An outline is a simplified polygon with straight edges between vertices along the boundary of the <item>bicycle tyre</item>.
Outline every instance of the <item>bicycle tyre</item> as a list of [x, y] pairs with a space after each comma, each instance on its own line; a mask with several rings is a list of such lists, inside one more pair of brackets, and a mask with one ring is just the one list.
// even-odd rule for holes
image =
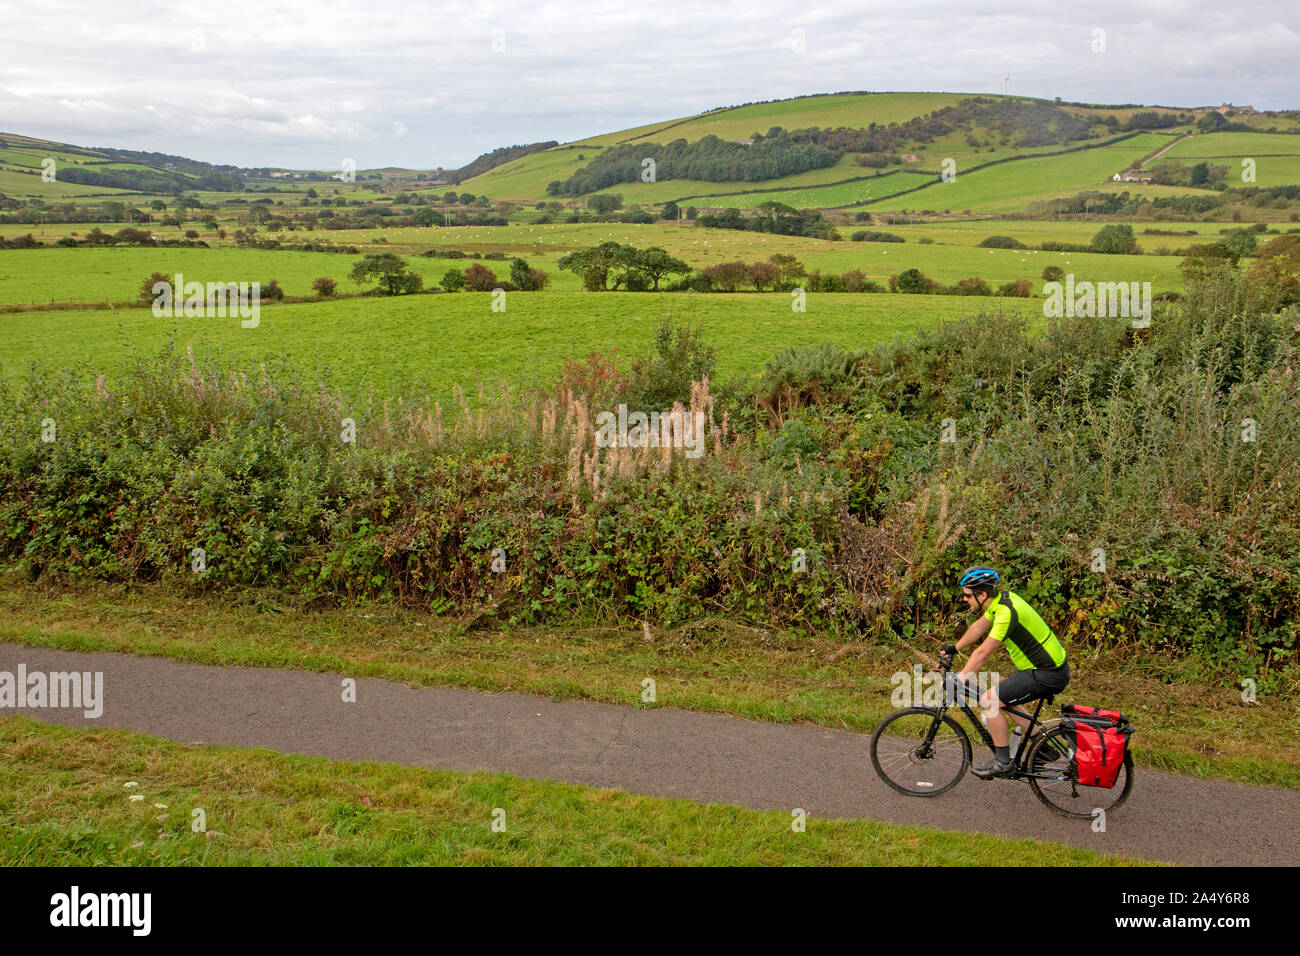
[[1032, 775], [1027, 777], [1033, 791], [1040, 801], [1055, 813], [1072, 818], [1093, 818], [1097, 810], [1110, 812], [1120, 807], [1130, 795], [1134, 778], [1134, 768], [1131, 750], [1126, 750], [1124, 761], [1113, 788], [1079, 787], [1074, 784], [1072, 762], [1073, 750], [1069, 741], [1069, 733], [1058, 725], [1038, 738], [1028, 756], [1025, 766], [1033, 768], [1042, 748], [1051, 746], [1060, 756], [1044, 759], [1042, 768], [1034, 773], [1061, 773], [1065, 777], [1054, 780]]
[[[872, 735], [870, 746], [871, 761], [876, 772], [892, 789], [909, 796], [937, 796], [957, 785], [965, 775], [971, 763], [971, 745], [967, 733], [950, 715], [944, 714], [943, 721], [952, 736], [937, 736], [927, 756], [919, 757], [915, 748], [887, 742], [903, 740], [918, 741], [923, 740], [938, 712], [935, 708], [913, 707], [896, 711], [881, 722]], [[951, 779], [947, 779], [947, 772], [955, 766]], [[921, 766], [930, 773], [915, 773]], [[960, 749], [960, 762], [956, 760], [958, 744]], [[921, 720], [912, 719], [923, 715]]]

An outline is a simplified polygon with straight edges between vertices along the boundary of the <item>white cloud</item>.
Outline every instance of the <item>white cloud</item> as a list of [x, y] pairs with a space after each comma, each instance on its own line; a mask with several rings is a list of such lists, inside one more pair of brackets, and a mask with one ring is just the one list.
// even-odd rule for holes
[[[1065, 6], [1004, 3], [999, 9], [964, 0], [920, 0], [898, 7], [834, 0], [811, 7], [772, 0], [672, 3], [622, 0], [543, 3], [455, 0], [431, 7], [419, 2], [229, 0], [221, 5], [140, 0], [128, 8], [48, 0], [6, 7], [0, 46], [0, 116], [5, 129], [71, 142], [146, 148], [247, 165], [334, 166], [338, 155], [355, 155], [361, 167], [458, 165], [495, 146], [554, 138], [564, 141], [686, 115], [716, 106], [847, 89], [1001, 92], [1003, 73], [1011, 73], [1011, 93], [1075, 100], [1201, 105], [1230, 101], [1272, 108], [1297, 108], [1294, 66], [1300, 58], [1300, 20], [1291, 2], [1264, 0], [1223, 6], [1204, 0], [1109, 0]], [[1106, 53], [1091, 53], [1092, 30], [1106, 30]], [[804, 30], [805, 52], [792, 50], [793, 30]], [[491, 50], [503, 30], [504, 52]]]

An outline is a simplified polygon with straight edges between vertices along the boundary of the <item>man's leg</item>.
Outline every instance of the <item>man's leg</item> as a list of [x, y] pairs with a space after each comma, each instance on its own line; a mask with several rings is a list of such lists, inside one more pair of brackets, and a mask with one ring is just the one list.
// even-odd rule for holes
[[997, 686], [987, 690], [981, 699], [982, 713], [991, 736], [996, 747], [1006, 747], [1009, 743], [1008, 726], [1003, 712], [1004, 707], [998, 699]]

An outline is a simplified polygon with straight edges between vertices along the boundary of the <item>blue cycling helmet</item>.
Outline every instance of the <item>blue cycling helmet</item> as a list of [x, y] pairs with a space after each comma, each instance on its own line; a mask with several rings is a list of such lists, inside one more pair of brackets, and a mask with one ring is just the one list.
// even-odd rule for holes
[[992, 588], [1001, 583], [1002, 579], [996, 570], [987, 566], [974, 566], [964, 571], [959, 583], [961, 587], [978, 588]]

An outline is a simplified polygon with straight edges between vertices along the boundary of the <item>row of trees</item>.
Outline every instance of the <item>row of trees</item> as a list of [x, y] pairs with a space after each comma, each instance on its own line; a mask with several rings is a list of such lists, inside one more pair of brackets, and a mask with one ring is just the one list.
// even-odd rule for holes
[[721, 228], [754, 231], [776, 234], [835, 240], [842, 238], [832, 224], [825, 220], [820, 211], [811, 209], [799, 210], [775, 201], [768, 201], [759, 205], [748, 215], [743, 215], [738, 208], [728, 208], [718, 215], [706, 214], [698, 216], [696, 223], [707, 228]]
[[758, 139], [751, 145], [723, 140], [712, 134], [692, 143], [680, 138], [665, 145], [653, 143], [631, 143], [606, 149], [587, 166], [575, 172], [568, 180], [548, 183], [548, 195], [583, 195], [620, 183], [641, 181], [647, 168], [646, 160], [654, 162], [654, 180], [687, 179], [715, 182], [759, 181], [779, 178], [833, 165], [837, 156], [825, 147], [797, 141], [782, 130], [777, 135]]
[[511, 262], [510, 277], [508, 281], [500, 280], [491, 269], [480, 263], [474, 263], [465, 270], [451, 269], [446, 272], [438, 284], [448, 292], [466, 291], [488, 292], [500, 289], [507, 291], [541, 291], [549, 284], [550, 276], [541, 270], [532, 268], [523, 258], [516, 258]]
[[576, 251], [565, 256], [558, 263], [560, 268], [578, 275], [588, 291], [615, 291], [622, 287], [630, 291], [658, 291], [661, 280], [666, 276], [691, 273], [691, 266], [658, 247], [643, 249], [610, 241], [593, 248]]

